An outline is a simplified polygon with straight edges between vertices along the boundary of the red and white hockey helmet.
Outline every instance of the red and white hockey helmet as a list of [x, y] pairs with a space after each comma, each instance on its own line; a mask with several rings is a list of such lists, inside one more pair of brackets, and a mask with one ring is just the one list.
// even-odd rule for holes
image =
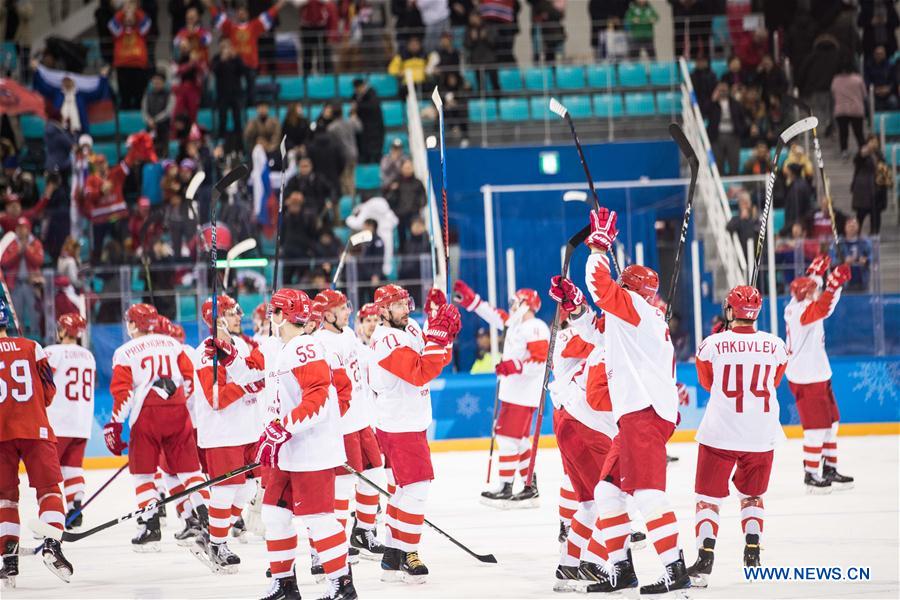
[[59, 316], [57, 322], [57, 329], [69, 338], [79, 338], [85, 331], [87, 323], [83, 317], [77, 313], [69, 313]]
[[348, 303], [348, 300], [345, 294], [337, 290], [329, 289], [324, 289], [315, 296], [314, 301], [315, 304], [321, 304], [323, 312], [329, 310], [336, 308]]
[[263, 302], [258, 305], [254, 310], [252, 314], [252, 320], [258, 320], [261, 322], [265, 322], [269, 308], [267, 303]]
[[[218, 305], [217, 309], [220, 317], [230, 311], [236, 311], [238, 315], [242, 313], [239, 306], [235, 300], [226, 294], [222, 294], [218, 296]], [[202, 318], [204, 322], [208, 327], [212, 327], [212, 298], [208, 298], [204, 303], [202, 307]]]
[[533, 312], [539, 311], [541, 304], [540, 296], [536, 290], [528, 288], [522, 288], [517, 290], [512, 300], [528, 306]]
[[790, 289], [792, 296], [799, 301], [803, 301], [810, 296], [817, 290], [818, 286], [817, 282], [812, 277], [800, 277], [795, 279], [791, 282]]
[[280, 310], [286, 321], [290, 323], [299, 325], [305, 323], [311, 318], [312, 310], [312, 303], [306, 293], [302, 291], [288, 288], [282, 288], [273, 294], [271, 301], [274, 310]]
[[377, 305], [373, 303], [365, 303], [360, 308], [357, 313], [357, 320], [362, 320], [370, 316], [379, 316], [379, 310]]
[[409, 310], [412, 311], [415, 309], [414, 301], [407, 290], [400, 286], [395, 284], [388, 284], [378, 288], [375, 292], [374, 299], [374, 303], [380, 308], [386, 308], [395, 302], [404, 301], [408, 302]]
[[760, 292], [754, 287], [747, 285], [742, 285], [733, 288], [726, 297], [725, 306], [732, 308], [732, 318], [735, 319], [755, 321], [758, 317], [762, 304], [762, 300]]
[[159, 325], [159, 315], [157, 309], [151, 305], [143, 303], [139, 303], [128, 308], [125, 314], [125, 321], [133, 323], [138, 331], [144, 333], [152, 333], [158, 331]]
[[171, 325], [171, 331], [170, 335], [178, 342], [184, 344], [186, 337], [184, 328], [180, 324], [172, 322]]
[[160, 314], [158, 317], [159, 324], [156, 332], [168, 336], [172, 336], [173, 325], [170, 319]]
[[654, 270], [642, 265], [630, 265], [624, 269], [619, 278], [619, 283], [623, 288], [637, 293], [650, 303], [658, 291], [659, 285], [659, 279], [658, 275]]

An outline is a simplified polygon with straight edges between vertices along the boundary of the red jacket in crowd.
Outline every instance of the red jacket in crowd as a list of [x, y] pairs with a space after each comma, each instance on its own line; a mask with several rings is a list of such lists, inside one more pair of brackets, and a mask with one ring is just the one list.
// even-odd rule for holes
[[114, 38], [113, 57], [113, 63], [114, 67], [137, 68], [149, 68], [149, 57], [146, 38], [151, 26], [151, 19], [139, 8], [134, 11], [133, 17], [129, 18], [125, 9], [119, 10], [109, 22], [108, 27]]
[[108, 171], [105, 177], [99, 173], [94, 173], [88, 176], [82, 197], [81, 211], [95, 224], [111, 222], [128, 216], [128, 211], [123, 192], [125, 180], [130, 171], [127, 162], [123, 161]]
[[230, 40], [235, 51], [248, 68], [256, 70], [259, 66], [259, 55], [258, 40], [261, 35], [272, 28], [275, 19], [280, 9], [280, 3], [276, 3], [273, 7], [245, 23], [238, 23], [228, 18], [227, 14], [214, 5], [210, 5], [210, 13], [216, 28], [220, 30], [221, 34]]
[[4, 251], [0, 260], [0, 266], [3, 270], [7, 285], [11, 291], [15, 287], [18, 273], [24, 256], [26, 268], [30, 274], [39, 273], [44, 260], [44, 250], [40, 240], [29, 233], [28, 241], [23, 244], [17, 235]]

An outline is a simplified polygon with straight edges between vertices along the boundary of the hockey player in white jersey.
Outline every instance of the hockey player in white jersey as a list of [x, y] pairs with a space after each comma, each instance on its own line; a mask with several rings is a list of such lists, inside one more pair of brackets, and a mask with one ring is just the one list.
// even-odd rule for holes
[[482, 503], [499, 507], [536, 507], [539, 495], [536, 477], [532, 477], [532, 483], [513, 495], [513, 488], [517, 472], [524, 485], [531, 456], [531, 425], [541, 397], [542, 376], [549, 349], [549, 327], [535, 315], [542, 305], [536, 290], [521, 288], [510, 301], [510, 316], [492, 307], [462, 281], [454, 282], [454, 301], [468, 311], [474, 312], [493, 327], [506, 330], [502, 358], [494, 370], [500, 379], [499, 390], [500, 405], [495, 426], [498, 454], [498, 476], [501, 488], [482, 492]]
[[831, 384], [832, 373], [825, 347], [824, 321], [833, 313], [841, 295], [842, 288], [851, 278], [851, 271], [848, 265], [838, 265], [828, 274], [831, 259], [826, 255], [820, 255], [814, 259], [807, 270], [807, 276], [794, 279], [791, 284], [791, 299], [784, 311], [788, 357], [786, 376], [796, 404], [804, 434], [804, 482], [809, 493], [828, 493], [833, 489], [850, 489], [855, 479], [837, 472], [837, 436], [840, 415]]
[[63, 478], [63, 490], [66, 508], [66, 521], [68, 529], [80, 527], [82, 523], [81, 507], [84, 495], [83, 459], [87, 442], [90, 437], [93, 418], [96, 366], [93, 354], [79, 344], [87, 325], [83, 317], [76, 313], [60, 315], [57, 321], [57, 337], [59, 343], [43, 348], [53, 373], [56, 390], [56, 397], [47, 409], [47, 414], [57, 439], [57, 450]]
[[764, 512], [763, 496], [767, 489], [772, 466], [775, 446], [785, 438], [779, 419], [778, 387], [787, 363], [785, 344], [780, 338], [765, 332], [756, 331], [755, 324], [762, 306], [762, 299], [758, 289], [743, 284], [732, 289], [725, 299], [725, 318], [731, 325], [729, 330], [711, 335], [700, 344], [695, 360], [699, 384], [710, 392], [710, 398], [696, 436], [699, 446], [695, 480], [696, 508], [695, 527], [698, 557], [688, 571], [694, 586], [706, 587], [712, 570], [719, 523], [720, 507], [729, 494], [729, 481], [733, 482], [740, 499], [742, 528], [745, 539], [744, 566], [760, 566], [760, 538], [763, 530]]

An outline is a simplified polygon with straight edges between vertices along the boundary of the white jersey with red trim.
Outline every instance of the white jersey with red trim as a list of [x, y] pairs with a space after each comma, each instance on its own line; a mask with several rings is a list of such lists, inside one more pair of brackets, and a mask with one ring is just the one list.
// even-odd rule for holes
[[573, 376], [580, 368], [590, 350], [590, 345], [584, 342], [572, 327], [558, 330], [554, 351], [552, 370], [553, 377], [548, 386], [548, 393], [554, 408], [558, 409], [563, 405], [565, 396], [570, 392], [569, 386]]
[[619, 432], [613, 415], [606, 371], [606, 347], [603, 320], [597, 318], [593, 310], [587, 309], [578, 319], [571, 319], [572, 327], [578, 334], [588, 354], [578, 370], [572, 376], [570, 387], [573, 391], [565, 397], [564, 406], [571, 415], [586, 426], [605, 435], [611, 439]]
[[705, 445], [724, 450], [755, 452], [764, 452], [772, 449], [785, 438], [779, 419], [780, 410], [776, 391], [788, 360], [785, 344], [780, 338], [765, 332], [756, 331], [751, 327], [736, 326], [730, 330], [711, 335], [702, 342], [695, 357], [699, 383], [710, 392], [710, 398], [695, 439]]
[[90, 439], [93, 420], [95, 382], [96, 380], [96, 365], [94, 356], [88, 349], [76, 344], [54, 344], [43, 349], [52, 370], [56, 393], [53, 402], [46, 410], [52, 428], [57, 436]]
[[263, 355], [265, 366], [264, 388], [260, 393], [261, 406], [260, 417], [263, 428], [273, 420], [280, 417], [280, 407], [278, 397], [279, 380], [277, 366], [280, 353], [284, 345], [279, 336], [272, 336], [264, 336], [259, 342], [259, 352]]
[[346, 461], [341, 423], [340, 411], [336, 394], [330, 393], [331, 383], [331, 371], [325, 359], [325, 347], [312, 335], [300, 334], [284, 344], [277, 359], [278, 397], [279, 415], [285, 427], [293, 435], [281, 448], [278, 459], [278, 468], [284, 471], [302, 472], [315, 471], [336, 467]]
[[261, 435], [260, 416], [262, 402], [258, 395], [263, 386], [264, 372], [264, 358], [258, 350], [252, 350], [241, 338], [233, 337], [232, 342], [238, 353], [233, 363], [226, 368], [219, 360], [218, 367], [218, 409], [214, 408], [212, 378], [213, 372], [211, 359], [207, 358], [205, 351], [205, 339], [194, 351], [198, 358], [195, 376], [195, 408], [198, 448], [214, 448], [243, 445], [257, 441]]
[[375, 403], [378, 429], [388, 432], [423, 432], [431, 425], [432, 417], [430, 382], [438, 376], [452, 355], [452, 345], [444, 348], [434, 343], [426, 343], [420, 327], [413, 319], [409, 319], [408, 325], [402, 329], [381, 325], [377, 326], [371, 338], [373, 357], [369, 367], [369, 375]]
[[482, 301], [475, 307], [474, 312], [491, 325], [500, 329], [505, 329], [504, 343], [501, 360], [515, 360], [522, 364], [522, 372], [500, 377], [499, 398], [504, 402], [536, 408], [540, 402], [544, 369], [549, 349], [550, 332], [546, 323], [535, 317], [520, 322], [515, 315], [504, 320], [503, 315], [486, 302]]
[[[833, 292], [826, 290], [815, 300], [808, 298], [802, 302], [793, 297], [784, 310], [788, 363], [786, 375], [790, 382], [803, 384], [826, 381], [831, 378], [832, 372], [825, 347], [824, 320], [833, 314], [841, 295], [841, 288]], [[821, 278], [812, 277], [821, 284]]]
[[359, 355], [360, 344], [352, 330], [347, 328], [338, 333], [323, 328], [313, 334], [324, 346], [326, 353], [326, 359], [332, 370], [333, 384], [337, 392], [342, 412], [342, 427], [345, 434], [356, 432], [369, 426], [368, 401]]
[[663, 312], [649, 303], [636, 293], [622, 288], [610, 276], [608, 256], [600, 253], [591, 253], [586, 264], [586, 284], [594, 301], [605, 313], [606, 368], [614, 418], [616, 423], [622, 415], [652, 407], [660, 417], [673, 423], [677, 422], [678, 393], [676, 388], [674, 350]]
[[[192, 394], [187, 397], [186, 404], [194, 429], [196, 427], [197, 420], [195, 411], [196, 393], [196, 380], [194, 386], [192, 386]], [[182, 348], [194, 367], [195, 373], [198, 366], [198, 362], [196, 354], [195, 348], [186, 344], [182, 344]]]
[[360, 365], [360, 372], [363, 382], [363, 388], [365, 395], [365, 402], [367, 407], [368, 423], [373, 428], [377, 427], [377, 415], [374, 394], [371, 387], [370, 367], [373, 363], [375, 355], [368, 342], [357, 336], [358, 349], [357, 348]]

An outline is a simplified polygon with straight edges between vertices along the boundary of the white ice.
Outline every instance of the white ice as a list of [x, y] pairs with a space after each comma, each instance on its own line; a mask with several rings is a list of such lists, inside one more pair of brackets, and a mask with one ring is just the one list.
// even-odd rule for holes
[[[741, 567], [743, 541], [736, 498], [731, 497], [723, 508], [711, 588], [690, 592], [696, 598], [898, 598], [898, 510], [898, 440], [895, 435], [839, 438], [840, 470], [856, 477], [856, 489], [823, 496], [805, 495], [802, 483], [801, 441], [792, 439], [777, 450], [771, 484], [767, 495], [762, 561], [767, 566], [863, 566], [871, 568], [869, 582], [744, 582]], [[480, 564], [426, 527], [420, 554], [432, 572], [426, 585], [418, 586], [380, 583], [378, 562], [362, 561], [353, 571], [360, 598], [559, 598], [551, 589], [558, 556], [557, 494], [561, 471], [558, 451], [542, 448], [537, 459], [542, 496], [540, 509], [501, 511], [481, 505], [477, 500], [484, 483], [486, 452], [437, 453], [433, 456], [437, 478], [431, 489], [427, 517], [479, 553], [494, 553], [500, 564], [492, 566]], [[178, 523], [171, 517], [164, 533], [163, 551], [158, 554], [136, 554], [129, 548], [135, 525], [130, 521], [79, 542], [62, 546], [76, 571], [70, 584], [65, 584], [52, 575], [37, 558], [22, 557], [17, 589], [0, 590], [1, 598], [259, 598], [268, 588], [264, 542], [254, 537], [249, 544], [229, 544], [243, 559], [239, 575], [214, 575], [171, 538]], [[693, 478], [697, 451], [695, 444], [672, 444], [669, 452], [681, 459], [669, 466], [668, 490], [680, 523], [680, 539], [689, 565], [695, 559]], [[128, 475], [123, 473], [85, 512], [85, 526], [94, 525], [132, 510], [134, 494]], [[637, 572], [643, 583], [655, 580], [662, 570], [654, 551], [648, 546], [635, 554]], [[297, 565], [304, 599], [322, 596], [325, 584], [317, 584], [310, 578], [308, 552], [300, 550]], [[20, 508], [23, 523], [37, 514], [33, 491], [22, 483]], [[88, 495], [110, 476], [113, 471], [87, 471]], [[23, 524], [23, 545], [37, 545]]]

